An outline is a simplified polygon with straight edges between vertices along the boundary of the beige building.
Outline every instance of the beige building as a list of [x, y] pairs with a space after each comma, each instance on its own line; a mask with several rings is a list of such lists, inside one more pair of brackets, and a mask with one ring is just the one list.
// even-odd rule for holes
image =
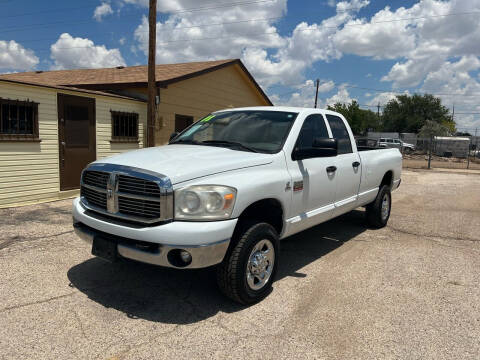
[[[90, 69], [19, 73], [0, 75], [0, 208], [70, 197], [77, 194], [81, 170], [90, 162], [106, 156], [142, 147], [146, 132], [147, 66], [135, 66], [104, 69]], [[210, 112], [224, 108], [245, 106], [272, 105], [268, 98], [239, 60], [218, 61], [161, 65], [156, 66], [157, 94], [157, 105], [155, 129], [155, 145], [165, 144], [173, 131], [179, 131]]]

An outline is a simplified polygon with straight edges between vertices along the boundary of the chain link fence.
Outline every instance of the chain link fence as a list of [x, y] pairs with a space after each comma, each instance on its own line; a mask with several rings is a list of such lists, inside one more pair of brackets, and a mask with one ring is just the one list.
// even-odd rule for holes
[[450, 137], [414, 138], [409, 137], [408, 142], [412, 144], [414, 148], [402, 147], [401, 150], [403, 157], [403, 166], [407, 168], [441, 168], [464, 169], [475, 169], [480, 170], [480, 137], [460, 137], [452, 136]]

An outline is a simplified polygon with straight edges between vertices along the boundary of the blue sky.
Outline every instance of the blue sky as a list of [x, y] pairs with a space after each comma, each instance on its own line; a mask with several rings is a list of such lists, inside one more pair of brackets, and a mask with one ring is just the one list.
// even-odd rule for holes
[[[240, 58], [277, 105], [313, 106], [314, 80], [320, 79], [320, 105], [357, 100], [363, 107], [375, 110], [378, 103], [383, 105], [398, 93], [427, 92], [437, 94], [448, 108], [455, 105], [456, 119], [459, 129], [471, 131], [480, 126], [480, 71], [480, 0], [394, 0], [390, 1], [360, 0], [337, 1], [333, 0], [186, 0], [158, 0], [157, 63], [166, 63], [231, 58]], [[148, 35], [146, 17], [148, 0], [106, 0], [62, 1], [0, 0], [0, 72], [98, 67], [145, 64]]]

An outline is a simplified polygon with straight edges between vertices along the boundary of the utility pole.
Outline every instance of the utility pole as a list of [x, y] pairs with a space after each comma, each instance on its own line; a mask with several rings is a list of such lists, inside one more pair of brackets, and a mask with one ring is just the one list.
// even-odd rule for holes
[[149, 0], [149, 41], [148, 64], [148, 94], [147, 117], [147, 137], [146, 146], [151, 147], [155, 146], [155, 139], [154, 135], [155, 127], [156, 103], [155, 103], [157, 93], [156, 89], [155, 70], [156, 37], [156, 22], [157, 4], [157, 0]]
[[[472, 136], [470, 136], [469, 149], [468, 147], [467, 158], [467, 169], [469, 169], [470, 159], [470, 153], [473, 148]], [[477, 133], [477, 127], [475, 130], [475, 140], [477, 143], [477, 137], [476, 139]], [[475, 145], [474, 157], [475, 159], [475, 154], [477, 150], [477, 145]]]
[[377, 108], [377, 115], [379, 119], [380, 117], [380, 103], [378, 103]]
[[480, 150], [478, 148], [478, 146], [477, 130], [478, 130], [476, 127], [475, 132], [475, 151], [476, 151]]
[[319, 87], [319, 79], [317, 79], [316, 82], [316, 88], [315, 101], [314, 108], [317, 108], [318, 93]]
[[455, 111], [454, 104], [452, 106], [452, 122], [454, 122]]

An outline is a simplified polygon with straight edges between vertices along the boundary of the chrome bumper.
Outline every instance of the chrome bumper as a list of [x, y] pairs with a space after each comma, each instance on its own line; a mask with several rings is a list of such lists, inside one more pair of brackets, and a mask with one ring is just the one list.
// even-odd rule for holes
[[[122, 257], [150, 264], [174, 268], [203, 268], [218, 264], [222, 261], [227, 251], [231, 239], [222, 240], [213, 243], [183, 246], [181, 245], [151, 244], [155, 250], [144, 250], [139, 247], [134, 240], [122, 238], [103, 233], [73, 219], [73, 224], [74, 230], [78, 237], [90, 244], [92, 244], [95, 236], [101, 236], [117, 243], [118, 254]], [[178, 266], [179, 262], [177, 262], [172, 254], [176, 254], [182, 250], [188, 251], [192, 259], [188, 265], [184, 265]]]

